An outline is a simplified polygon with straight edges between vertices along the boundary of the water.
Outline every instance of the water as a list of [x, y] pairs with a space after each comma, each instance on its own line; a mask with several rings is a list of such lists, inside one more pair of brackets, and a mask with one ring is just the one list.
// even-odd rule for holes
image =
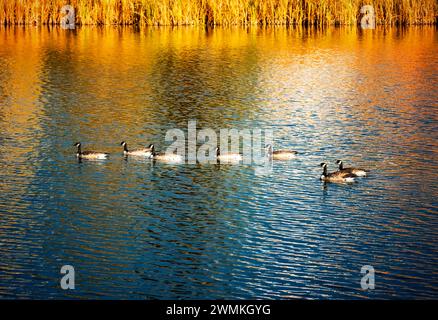
[[[151, 28], [147, 29], [82, 27], [71, 32], [57, 28], [18, 27], [0, 29], [0, 298], [121, 298], [126, 299], [179, 298], [331, 298], [438, 298], [437, 195], [438, 32], [433, 27], [367, 30], [353, 28], [305, 29], [253, 29]], [[186, 129], [188, 120], [197, 120], [197, 128], [274, 129], [275, 148], [289, 148], [301, 152], [295, 161], [275, 162], [270, 176], [257, 175], [253, 165], [157, 164], [122, 157], [120, 141], [126, 140], [132, 148], [153, 143], [162, 150], [168, 145], [163, 138], [170, 128]], [[371, 169], [371, 175], [352, 185], [334, 184], [324, 185], [318, 180], [321, 170], [319, 163], [326, 160], [333, 171], [338, 157], [348, 164]], [[82, 141], [84, 149], [95, 149], [112, 153], [111, 158], [104, 162], [76, 161], [73, 142]], [[65, 291], [60, 288], [60, 268], [67, 263], [76, 268], [76, 290]], [[362, 291], [360, 267], [371, 264], [376, 270], [375, 290]]]

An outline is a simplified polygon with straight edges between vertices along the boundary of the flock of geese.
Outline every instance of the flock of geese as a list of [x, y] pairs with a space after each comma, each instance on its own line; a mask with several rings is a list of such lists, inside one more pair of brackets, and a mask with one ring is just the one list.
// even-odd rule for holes
[[[328, 164], [324, 162], [319, 165], [324, 169], [319, 179], [326, 182], [354, 182], [355, 178], [367, 176], [368, 170], [353, 167], [345, 168], [344, 169], [342, 160], [337, 160], [336, 163], [338, 166], [338, 171], [328, 173], [327, 168]], [[144, 148], [129, 150], [126, 142], [122, 141], [119, 145], [123, 146], [123, 152], [124, 156], [142, 157], [151, 159], [155, 161], [159, 161], [176, 163], [184, 161], [180, 155], [167, 153], [156, 152], [153, 144], [150, 144], [148, 147]], [[298, 153], [297, 151], [289, 150], [273, 150], [272, 145], [268, 144], [266, 147], [266, 153], [269, 158], [275, 160], [290, 160], [295, 158]], [[76, 155], [78, 159], [100, 160], [109, 158], [109, 153], [93, 151], [82, 151], [80, 142], [78, 142], [73, 145], [78, 148]], [[216, 158], [218, 162], [237, 162], [243, 159], [242, 155], [238, 153], [230, 153], [222, 154], [219, 148], [216, 148]]]

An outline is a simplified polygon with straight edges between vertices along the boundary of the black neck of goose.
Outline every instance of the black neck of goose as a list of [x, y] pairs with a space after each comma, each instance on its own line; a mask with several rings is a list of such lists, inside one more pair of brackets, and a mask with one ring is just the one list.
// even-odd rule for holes
[[323, 166], [323, 176], [327, 176], [327, 166]]
[[77, 148], [77, 153], [80, 154], [81, 154], [81, 145], [78, 145]]
[[126, 143], [122, 146], [124, 147], [124, 151], [128, 152], [127, 144]]
[[341, 161], [339, 164], [339, 170], [343, 170], [343, 164]]

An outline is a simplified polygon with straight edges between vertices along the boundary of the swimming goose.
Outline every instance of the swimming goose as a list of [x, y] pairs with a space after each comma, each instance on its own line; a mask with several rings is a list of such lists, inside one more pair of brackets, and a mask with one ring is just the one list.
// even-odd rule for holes
[[289, 150], [277, 150], [273, 151], [272, 145], [268, 144], [266, 147], [266, 151], [269, 158], [270, 157], [275, 160], [289, 160], [295, 158], [298, 153], [297, 151]]
[[81, 144], [82, 143], [78, 142], [73, 145], [76, 147], [77, 147], [77, 151], [76, 156], [80, 159], [104, 159], [108, 158], [109, 154], [107, 153], [98, 152], [94, 151], [82, 151], [81, 148]]
[[233, 153], [221, 154], [219, 148], [216, 148], [216, 155], [217, 161], [224, 162], [237, 162], [242, 160], [243, 159], [241, 154], [237, 153]]
[[323, 172], [321, 176], [320, 175], [320, 180], [327, 182], [354, 182], [355, 175], [351, 173], [346, 173], [339, 171], [334, 172], [330, 173], [327, 173], [327, 163], [321, 163], [320, 166], [323, 167]]
[[128, 150], [127, 142], [123, 141], [121, 143], [124, 149], [123, 152], [125, 156], [129, 155], [132, 156], [136, 156], [151, 157], [152, 153], [152, 147], [151, 149], [152, 144], [148, 146], [150, 147], [145, 148], [132, 150]]
[[159, 153], [155, 152], [155, 148], [153, 144], [150, 145], [151, 153], [151, 159], [165, 162], [169, 162], [176, 163], [181, 162], [184, 160], [183, 159], [180, 155], [171, 153]]
[[336, 163], [339, 167], [339, 171], [341, 172], [350, 173], [355, 175], [359, 177], [363, 177], [368, 175], [367, 174], [368, 170], [366, 170], [358, 168], [351, 168], [353, 167], [347, 168], [345, 168], [344, 169], [342, 160], [337, 160]]

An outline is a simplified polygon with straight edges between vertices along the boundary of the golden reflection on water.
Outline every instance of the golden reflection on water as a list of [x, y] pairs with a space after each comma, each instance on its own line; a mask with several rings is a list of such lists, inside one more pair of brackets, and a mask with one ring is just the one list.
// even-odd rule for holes
[[[394, 28], [380, 28], [374, 31], [349, 28], [306, 29], [220, 28], [209, 30], [201, 28], [148, 28], [140, 30], [112, 27], [85, 27], [70, 31], [54, 28], [13, 27], [0, 29], [0, 54], [2, 73], [0, 80], [2, 137], [13, 139], [17, 142], [3, 158], [24, 160], [37, 144], [28, 142], [41, 134], [40, 120], [51, 115], [53, 108], [65, 110], [71, 126], [82, 132], [96, 136], [94, 143], [101, 145], [108, 136], [95, 134], [106, 130], [111, 138], [118, 140], [130, 126], [142, 127], [139, 133], [146, 141], [159, 133], [148, 134], [147, 125], [152, 123], [163, 128], [184, 127], [188, 119], [197, 119], [200, 126], [227, 127], [235, 120], [265, 120], [265, 124], [302, 124], [311, 126], [328, 134], [343, 134], [332, 131], [330, 118], [347, 122], [355, 119], [361, 126], [349, 126], [348, 134], [359, 137], [362, 125], [375, 128], [380, 137], [361, 137], [377, 147], [385, 139], [395, 138], [426, 142], [436, 153], [436, 140], [433, 136], [423, 133], [412, 119], [413, 112], [422, 119], [436, 120], [435, 106], [417, 108], [415, 97], [429, 96], [431, 101], [436, 101], [436, 91], [430, 86], [436, 67], [436, 30], [430, 27]], [[396, 121], [407, 124], [389, 128], [387, 124]], [[85, 117], [86, 121], [74, 121]]]

